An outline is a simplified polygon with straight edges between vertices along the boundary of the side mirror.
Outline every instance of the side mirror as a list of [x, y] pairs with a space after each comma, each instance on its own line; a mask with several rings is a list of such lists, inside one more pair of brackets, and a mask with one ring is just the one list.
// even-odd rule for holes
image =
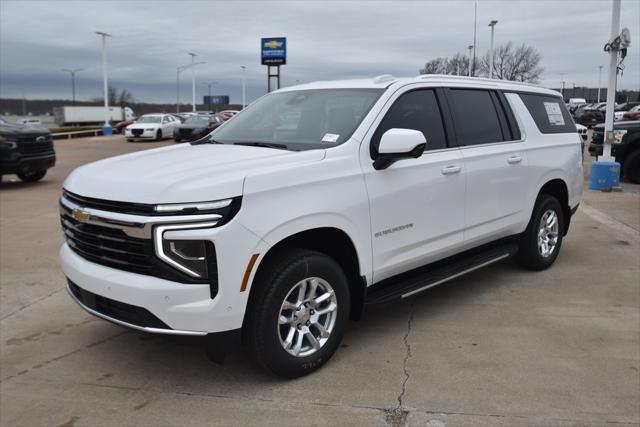
[[386, 131], [381, 137], [378, 149], [378, 155], [373, 164], [374, 169], [379, 170], [386, 169], [397, 160], [411, 158], [419, 158], [422, 154], [426, 146], [426, 139], [423, 133], [419, 131], [410, 129], [393, 128]]

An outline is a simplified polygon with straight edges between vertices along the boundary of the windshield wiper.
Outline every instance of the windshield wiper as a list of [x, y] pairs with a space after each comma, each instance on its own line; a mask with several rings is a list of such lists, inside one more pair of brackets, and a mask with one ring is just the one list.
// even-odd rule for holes
[[207, 136], [206, 136], [202, 138], [191, 142], [190, 144], [192, 145], [211, 144], [223, 144], [223, 143]]
[[288, 149], [287, 145], [283, 144], [266, 142], [236, 142], [232, 144], [235, 145], [241, 145], [248, 146], [263, 147], [268, 148], [283, 149], [287, 150]]

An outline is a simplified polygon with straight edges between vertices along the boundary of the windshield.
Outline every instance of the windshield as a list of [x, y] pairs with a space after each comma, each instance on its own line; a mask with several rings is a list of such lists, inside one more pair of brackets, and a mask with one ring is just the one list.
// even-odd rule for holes
[[157, 116], [142, 116], [135, 122], [140, 123], [160, 123], [161, 121], [161, 117]]
[[213, 119], [207, 116], [193, 116], [188, 118], [187, 118], [184, 123], [187, 124], [197, 124], [206, 125]]
[[217, 143], [251, 143], [276, 144], [284, 146], [288, 149], [299, 150], [332, 147], [343, 143], [351, 136], [383, 91], [379, 89], [321, 89], [293, 91], [271, 94], [261, 99], [217, 130], [212, 136]]

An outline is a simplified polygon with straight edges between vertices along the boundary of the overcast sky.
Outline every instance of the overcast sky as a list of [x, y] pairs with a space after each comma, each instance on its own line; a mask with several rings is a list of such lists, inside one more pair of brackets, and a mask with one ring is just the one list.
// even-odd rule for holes
[[[94, 31], [105, 31], [114, 35], [108, 41], [109, 82], [114, 86], [132, 91], [137, 101], [176, 102], [176, 67], [190, 62], [189, 51], [199, 53], [199, 60], [208, 61], [196, 71], [198, 100], [209, 91], [202, 81], [217, 81], [214, 94], [229, 94], [233, 101], [240, 102], [241, 85], [240, 65], [247, 65], [248, 98], [252, 99], [266, 92], [266, 67], [260, 65], [259, 38], [267, 36], [287, 36], [288, 64], [282, 67], [283, 85], [319, 80], [365, 77], [389, 73], [398, 76], [414, 76], [427, 60], [464, 51], [473, 39], [473, 1], [240, 1], [103, 1], [99, 0], [61, 1], [0, 0], [0, 98], [20, 97], [23, 88], [27, 99], [71, 98], [70, 79], [60, 68], [84, 68], [77, 76], [77, 99], [89, 99], [101, 95], [102, 76], [100, 38]], [[560, 87], [560, 73], [565, 73], [566, 86], [598, 86], [598, 65], [605, 65], [602, 80], [605, 87], [608, 59], [602, 48], [609, 37], [612, 0], [480, 1], [478, 5], [477, 34], [478, 56], [488, 50], [490, 41], [489, 20], [497, 19], [495, 38], [497, 44], [509, 41], [529, 44], [542, 52], [543, 84], [550, 87]], [[632, 43], [618, 87], [624, 89], [640, 89], [640, 0], [623, 0], [621, 24], [631, 30]], [[181, 75], [181, 101], [191, 101], [190, 74], [189, 70]]]

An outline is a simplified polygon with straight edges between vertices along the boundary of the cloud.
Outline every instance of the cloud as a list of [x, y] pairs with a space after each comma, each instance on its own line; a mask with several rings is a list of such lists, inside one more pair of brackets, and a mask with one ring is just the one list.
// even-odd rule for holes
[[[387, 73], [402, 76], [414, 76], [427, 60], [464, 51], [473, 40], [473, 1], [179, 1], [57, 1], [3, 0], [0, 4], [0, 97], [18, 97], [23, 87], [28, 98], [70, 97], [70, 79], [60, 68], [85, 68], [78, 75], [78, 94], [83, 100], [100, 95], [102, 78], [100, 40], [94, 31], [104, 31], [114, 34], [108, 41], [109, 77], [112, 85], [132, 90], [138, 100], [174, 102], [176, 94], [176, 68], [191, 61], [186, 52], [193, 51], [207, 64], [197, 69], [197, 81], [216, 81], [215, 94], [228, 94], [238, 102], [240, 95], [240, 65], [247, 65], [248, 98], [255, 98], [266, 91], [266, 67], [260, 66], [259, 39], [265, 36], [288, 36], [288, 64], [282, 68], [284, 85], [310, 81], [371, 76]], [[568, 85], [596, 86], [598, 77], [598, 65], [607, 65], [608, 59], [602, 48], [609, 36], [611, 1], [478, 1], [477, 51], [479, 56], [489, 48], [489, 20], [497, 18], [496, 44], [510, 41], [532, 45], [542, 52], [545, 70], [543, 84], [558, 88], [562, 72]], [[628, 54], [624, 75], [619, 78], [619, 88], [640, 89], [640, 43], [635, 42]], [[640, 30], [640, 2], [629, 0], [622, 4], [622, 25], [630, 28], [633, 40], [637, 41]], [[190, 72], [184, 72], [181, 87], [184, 102], [190, 93]], [[198, 84], [198, 98], [207, 91], [206, 85]]]

